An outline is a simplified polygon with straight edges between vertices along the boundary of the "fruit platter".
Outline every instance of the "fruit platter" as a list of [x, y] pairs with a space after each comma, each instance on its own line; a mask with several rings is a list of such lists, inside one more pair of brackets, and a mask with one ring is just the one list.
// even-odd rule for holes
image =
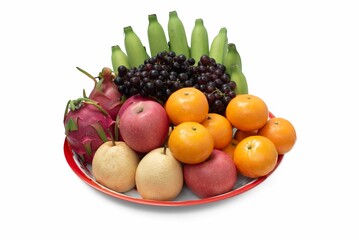
[[246, 192], [261, 183], [273, 173], [282, 161], [285, 154], [292, 149], [296, 141], [296, 130], [289, 120], [281, 117], [275, 117], [269, 110], [269, 104], [258, 96], [251, 94], [248, 90], [248, 83], [242, 68], [242, 60], [235, 44], [228, 41], [227, 30], [224, 26], [210, 41], [203, 19], [196, 19], [190, 38], [187, 38], [184, 26], [176, 11], [170, 11], [168, 21], [167, 34], [154, 13], [148, 16], [148, 50], [131, 26], [124, 27], [124, 50], [118, 45], [111, 46], [111, 67], [103, 67], [96, 77], [79, 67], [76, 68], [95, 83], [88, 97], [84, 89], [81, 96], [67, 101], [63, 120], [65, 133], [64, 152], [67, 162], [72, 170], [86, 183], [103, 193], [119, 199], [140, 204], [163, 206], [183, 206], [203, 204], [222, 200]]

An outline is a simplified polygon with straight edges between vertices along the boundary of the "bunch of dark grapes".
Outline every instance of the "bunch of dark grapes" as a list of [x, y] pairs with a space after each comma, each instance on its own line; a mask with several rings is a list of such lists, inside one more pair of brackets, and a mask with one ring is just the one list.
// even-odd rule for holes
[[207, 98], [210, 108], [210, 112], [224, 114], [226, 107], [231, 99], [236, 96], [234, 90], [236, 86], [235, 82], [231, 81], [227, 73], [226, 75], [224, 65], [218, 64], [211, 58], [206, 55], [202, 56], [196, 67], [194, 58], [186, 58], [184, 54], [177, 55], [173, 52], [160, 52], [155, 56], [145, 60], [143, 64], [136, 68], [129, 69], [123, 66], [119, 66], [117, 75], [114, 82], [118, 86], [118, 90], [127, 97], [138, 94], [145, 97], [152, 97], [164, 103], [173, 92], [184, 87], [195, 87], [204, 93]]
[[138, 94], [146, 97], [148, 96], [153, 97], [163, 102], [165, 102], [171, 93], [181, 88], [193, 86], [193, 79], [191, 76], [190, 69], [195, 63], [194, 59], [190, 58], [187, 59], [184, 55], [177, 55], [173, 52], [160, 52], [155, 56], [145, 60], [143, 64], [136, 68], [127, 69], [127, 68], [121, 65], [118, 69], [118, 75], [115, 79], [115, 83], [118, 87], [119, 91], [127, 97]]
[[214, 59], [206, 55], [203, 55], [198, 63], [195, 70], [196, 74], [196, 83], [194, 86], [204, 93], [207, 98], [210, 108], [210, 112], [218, 113], [223, 115], [228, 104], [237, 94], [233, 91], [236, 87], [236, 83], [233, 81], [231, 81], [229, 76], [226, 72], [225, 66], [221, 64], [217, 64]]

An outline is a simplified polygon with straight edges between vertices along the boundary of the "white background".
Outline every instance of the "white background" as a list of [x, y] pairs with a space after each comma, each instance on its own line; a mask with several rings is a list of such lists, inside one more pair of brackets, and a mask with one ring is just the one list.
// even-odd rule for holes
[[[69, 3], [36, 0], [32, 1], [1, 1], [0, 6], [1, 113], [0, 124], [1, 147], [0, 170], [1, 197], [0, 202], [1, 239], [124, 239], [129, 236], [148, 239], [324, 239], [358, 239], [358, 160], [358, 82], [359, 46], [358, 25], [359, 21], [358, 8], [354, 0], [329, 1], [225, 1], [73, 1]], [[222, 26], [227, 27], [229, 41], [235, 43], [242, 57], [243, 69], [249, 83], [249, 91], [265, 100], [272, 112], [291, 121], [296, 128], [298, 137], [295, 147], [285, 156], [281, 165], [264, 183], [246, 193], [220, 202], [199, 206], [176, 208], [142, 206], [106, 196], [84, 183], [68, 166], [63, 153], [64, 131], [62, 123], [66, 101], [81, 96], [83, 87], [90, 93], [92, 81], [75, 69], [79, 66], [96, 76], [104, 66], [111, 67], [110, 46], [118, 44], [123, 48], [123, 27], [131, 25], [147, 47], [147, 16], [155, 12], [162, 25], [167, 28], [168, 13], [175, 9], [183, 22], [189, 36], [196, 18], [202, 18], [212, 39]]]

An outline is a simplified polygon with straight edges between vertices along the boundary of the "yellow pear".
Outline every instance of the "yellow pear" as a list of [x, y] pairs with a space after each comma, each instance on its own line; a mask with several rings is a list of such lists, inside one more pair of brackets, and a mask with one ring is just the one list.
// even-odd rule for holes
[[92, 166], [92, 172], [94, 177], [97, 182], [110, 189], [117, 192], [125, 192], [131, 190], [135, 185], [135, 177], [136, 169], [138, 165], [139, 161], [139, 157], [136, 152], [129, 147], [125, 142], [121, 141], [114, 142], [109, 141], [102, 144], [97, 150], [94, 155]]
[[136, 187], [138, 192], [142, 198], [146, 199], [163, 201], [167, 201], [175, 199], [181, 191], [183, 186], [183, 172], [181, 163], [174, 158], [171, 153], [169, 149], [161, 147], [153, 150], [148, 153], [143, 157], [138, 166], [136, 172]]

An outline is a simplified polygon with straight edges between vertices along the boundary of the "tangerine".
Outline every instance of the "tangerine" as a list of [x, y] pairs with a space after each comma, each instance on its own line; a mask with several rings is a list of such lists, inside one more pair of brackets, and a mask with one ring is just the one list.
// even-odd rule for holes
[[278, 157], [278, 153], [274, 144], [271, 140], [263, 136], [256, 135], [248, 137], [239, 142], [234, 152], [234, 162], [239, 172], [244, 176], [251, 178], [256, 178], [264, 176], [270, 173], [275, 168], [277, 161]]
[[213, 150], [214, 144], [214, 140], [208, 129], [199, 123], [195, 122], [183, 122], [175, 127], [169, 137], [168, 142], [168, 146], [173, 156], [179, 161], [183, 163], [192, 164], [199, 163], [205, 161], [209, 157]]
[[269, 113], [268, 108], [266, 104], [262, 99], [257, 96], [249, 94], [239, 94], [231, 100], [228, 104], [226, 108], [226, 117], [233, 126], [240, 130], [245, 131], [250, 131], [257, 130], [264, 126], [264, 125], [268, 119]]
[[234, 139], [238, 139], [236, 140], [240, 141], [246, 138], [247, 137], [255, 135], [257, 135], [257, 130], [249, 131], [242, 131], [238, 129], [235, 131], [234, 138]]
[[294, 127], [289, 120], [282, 118], [280, 118], [276, 117], [278, 118], [273, 118], [269, 119], [263, 127], [258, 131], [258, 135], [264, 136], [270, 139], [275, 145], [278, 152], [278, 154], [284, 154], [290, 151], [294, 145], [296, 141], [297, 136], [296, 135], [296, 131]]
[[175, 125], [185, 122], [190, 121], [199, 123], [206, 119], [209, 109], [209, 105], [206, 96], [199, 90], [193, 87], [186, 87], [178, 90], [172, 93], [167, 100], [164, 107], [168, 115], [171, 122]]
[[232, 160], [234, 157], [234, 151], [239, 142], [237, 139], [232, 138], [230, 142], [226, 147], [222, 149], [222, 151], [229, 155], [231, 158]]
[[218, 149], [222, 149], [227, 146], [230, 142], [232, 138], [233, 132], [232, 126], [228, 120], [223, 116], [217, 113], [209, 113], [207, 117], [201, 124], [207, 128], [213, 137], [214, 141], [214, 148]]

